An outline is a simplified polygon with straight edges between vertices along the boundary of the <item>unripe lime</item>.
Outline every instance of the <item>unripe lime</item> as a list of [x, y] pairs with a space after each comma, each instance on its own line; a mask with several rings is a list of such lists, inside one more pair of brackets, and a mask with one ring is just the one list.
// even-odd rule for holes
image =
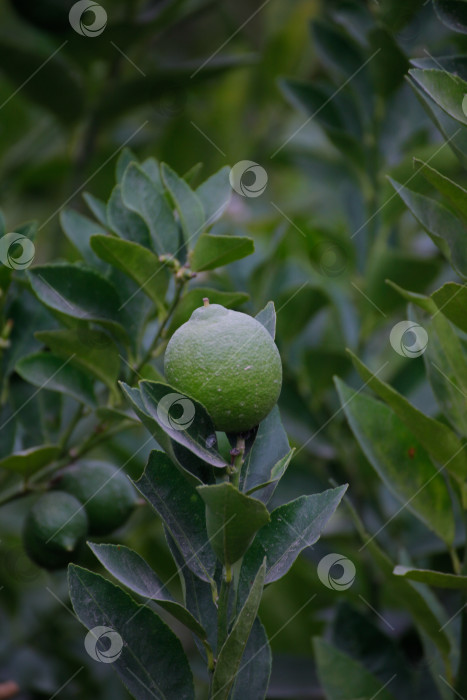
[[83, 504], [89, 520], [89, 530], [91, 535], [104, 535], [110, 533], [125, 523], [135, 508], [137, 501], [136, 493], [124, 472], [105, 462], [91, 460], [79, 462], [64, 469], [57, 477], [56, 484], [59, 489], [73, 495]]
[[71, 561], [79, 548], [84, 542], [88, 529], [88, 521], [87, 516], [80, 502], [70, 494], [59, 491], [53, 491], [42, 495], [35, 503], [29, 512], [26, 518], [23, 531], [23, 543], [26, 550], [31, 559], [40, 566], [49, 569], [61, 568]]
[[175, 332], [168, 344], [165, 355], [165, 371], [168, 382], [180, 391], [189, 395], [204, 405], [211, 417], [217, 430], [236, 433], [248, 431], [264, 419], [276, 403], [281, 390], [282, 368], [279, 353], [272, 338], [264, 326], [254, 318], [243, 313], [229, 310], [218, 304], [209, 304], [195, 310], [190, 319]]

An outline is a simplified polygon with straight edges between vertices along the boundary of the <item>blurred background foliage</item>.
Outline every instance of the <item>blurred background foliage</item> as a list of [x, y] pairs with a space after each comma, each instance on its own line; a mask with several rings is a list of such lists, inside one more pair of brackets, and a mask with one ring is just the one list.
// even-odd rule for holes
[[[467, 149], [459, 135], [445, 148], [442, 133], [453, 134], [444, 116], [441, 132], [427, 114], [426, 106], [407, 82], [408, 60], [466, 52], [467, 38], [442, 25], [431, 4], [418, 1], [301, 0], [264, 2], [195, 0], [114, 0], [106, 5], [109, 23], [100, 37], [81, 37], [68, 26], [69, 1], [53, 0], [39, 3], [7, 0], [0, 9], [0, 203], [10, 231], [28, 219], [37, 220], [36, 263], [77, 256], [59, 226], [59, 211], [66, 205], [85, 212], [84, 191], [105, 200], [113, 187], [115, 164], [124, 145], [143, 159], [153, 155], [183, 174], [203, 162], [198, 182], [227, 164], [246, 159], [260, 163], [268, 173], [267, 192], [255, 199], [234, 198], [217, 231], [251, 235], [255, 240], [255, 254], [214, 273], [202, 273], [191, 283], [251, 294], [243, 310], [255, 314], [272, 298], [278, 313], [277, 341], [283, 358], [285, 379], [280, 405], [285, 426], [297, 453], [275, 496], [276, 502], [328, 488], [330, 480], [350, 483], [349, 499], [370, 532], [376, 532], [399, 509], [396, 501], [376, 477], [347, 426], [332, 380], [337, 373], [355, 387], [361, 386], [344, 348], [349, 347], [373, 370], [387, 362], [380, 376], [432, 417], [439, 412], [419, 358], [409, 362], [395, 354], [387, 341], [391, 327], [406, 316], [404, 299], [385, 284], [387, 278], [412, 291], [427, 292], [454, 275], [387, 181], [387, 174], [420, 192], [430, 192], [430, 185], [413, 170], [414, 155], [465, 185], [464, 165]], [[365, 629], [352, 651], [369, 670], [376, 670], [375, 648], [388, 660], [385, 669], [410, 667], [410, 685], [400, 669], [398, 697], [440, 698], [442, 692], [425, 672], [436, 657], [416, 634], [409, 615], [362, 545], [352, 520], [344, 505], [321, 540], [298, 561], [288, 577], [266, 591], [260, 614], [271, 638], [275, 660], [269, 698], [323, 698], [314, 669], [311, 638], [326, 632], [342, 650]], [[28, 502], [15, 501], [0, 510], [1, 549], [0, 640], [0, 679], [21, 678], [24, 699], [49, 697], [76, 673], [59, 697], [117, 699], [128, 697], [109, 667], [91, 662], [83, 649], [83, 630], [68, 608], [65, 574], [43, 573], [27, 560], [19, 544], [19, 532]], [[394, 561], [413, 560], [418, 566], [449, 567], [443, 544], [405, 509], [383, 529], [378, 539]], [[143, 507], [116, 537], [144, 555], [164, 580], [174, 574], [161, 529]], [[317, 579], [316, 564], [327, 552], [341, 552], [356, 564], [355, 584], [344, 593], [326, 589]], [[97, 449], [95, 455], [123, 465], [145, 437], [144, 429], [135, 428]], [[16, 322], [27, 355], [27, 338], [43, 324], [26, 303]], [[25, 434], [42, 431], [34, 403], [19, 414]], [[147, 451], [129, 461], [128, 474], [140, 475]], [[44, 417], [54, 412], [50, 391], [39, 395]], [[453, 614], [458, 609], [457, 593], [447, 591], [442, 601]], [[195, 656], [194, 642], [181, 631], [186, 646]]]

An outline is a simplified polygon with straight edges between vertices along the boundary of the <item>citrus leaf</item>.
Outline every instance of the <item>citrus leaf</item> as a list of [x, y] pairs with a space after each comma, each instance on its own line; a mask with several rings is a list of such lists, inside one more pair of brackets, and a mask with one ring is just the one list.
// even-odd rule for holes
[[426, 163], [418, 159], [414, 159], [414, 164], [418, 165], [421, 173], [425, 178], [429, 182], [444, 196], [463, 218], [467, 222], [467, 191], [462, 187], [430, 166]]
[[328, 700], [348, 700], [352, 698], [358, 699], [378, 697], [382, 700], [395, 700], [395, 696], [391, 694], [385, 685], [357, 661], [339, 650], [321, 638], [314, 638], [313, 642], [318, 674]]
[[251, 543], [257, 531], [270, 520], [269, 514], [263, 503], [240, 492], [229, 481], [220, 484], [201, 486], [196, 488], [206, 505], [206, 525], [211, 545], [220, 561], [229, 567], [241, 558]]
[[23, 358], [17, 363], [15, 369], [22, 378], [41, 389], [60, 392], [70, 396], [80, 402], [93, 407], [96, 405], [96, 398], [94, 393], [93, 382], [89, 376], [71, 364], [69, 360], [65, 360], [50, 353], [37, 353]]
[[253, 239], [243, 236], [224, 236], [218, 235], [202, 234], [198, 239], [194, 248], [190, 254], [190, 267], [195, 272], [215, 269], [223, 266], [252, 254], [254, 251], [254, 243]]
[[137, 488], [159, 514], [182, 554], [186, 565], [202, 580], [210, 582], [213, 577], [216, 566], [216, 558], [210, 545], [206, 528], [205, 506], [203, 501], [195, 489], [174, 466], [164, 452], [152, 451], [149, 457], [148, 463], [142, 477], [134, 484]]
[[432, 293], [431, 297], [435, 302], [439, 310], [441, 310], [445, 317], [463, 331], [467, 333], [467, 319], [466, 315], [467, 303], [467, 286], [462, 285], [452, 282], [448, 282], [436, 291]]
[[42, 445], [33, 447], [27, 449], [13, 454], [0, 460], [0, 470], [5, 470], [19, 474], [25, 477], [29, 477], [39, 470], [51, 463], [57, 458], [60, 453], [60, 447], [52, 445]]
[[104, 235], [96, 235], [91, 238], [90, 243], [93, 250], [99, 257], [117, 268], [132, 278], [138, 285], [140, 290], [144, 292], [153, 302], [159, 308], [164, 306], [164, 301], [169, 282], [169, 274], [167, 269], [151, 251], [137, 243]]
[[398, 565], [393, 570], [393, 575], [414, 581], [427, 584], [434, 587], [467, 590], [467, 576], [458, 575], [431, 570], [414, 568]]
[[164, 163], [161, 163], [161, 172], [164, 183], [171, 196], [179, 215], [184, 237], [186, 247], [192, 249], [205, 227], [205, 213], [201, 201], [185, 181], [178, 176], [171, 168]]
[[265, 307], [255, 316], [256, 320], [260, 322], [268, 331], [273, 339], [275, 339], [276, 323], [276, 315], [274, 303], [275, 302], [269, 301]]
[[122, 182], [122, 196], [125, 206], [140, 215], [149, 229], [153, 250], [159, 255], [166, 254], [176, 254], [179, 246], [179, 234], [177, 224], [164, 196], [157, 188], [149, 176], [136, 163], [131, 163], [125, 171]]
[[111, 665], [136, 700], [146, 700], [150, 697], [163, 698], [178, 698], [182, 700], [194, 700], [194, 691], [191, 671], [180, 641], [165, 623], [151, 610], [146, 606], [135, 603], [128, 594], [99, 575], [77, 566], [70, 564], [68, 578], [70, 595], [73, 607], [80, 621], [90, 630], [103, 626], [108, 627], [119, 636], [116, 640], [121, 646], [121, 654], [114, 659]]
[[107, 218], [108, 224], [112, 231], [122, 238], [139, 244], [149, 249], [151, 240], [149, 228], [141, 216], [137, 213], [126, 207], [123, 201], [121, 184], [114, 187], [107, 205]]
[[229, 634], [218, 655], [212, 682], [212, 700], [228, 700], [232, 686], [239, 671], [244, 650], [255, 620], [261, 600], [265, 580], [266, 562], [263, 561], [253, 582], [248, 596]]
[[241, 660], [239, 669], [236, 676], [230, 700], [245, 700], [249, 695], [257, 700], [264, 700], [267, 694], [272, 663], [272, 655], [266, 632], [258, 617], [256, 617]]
[[[211, 419], [202, 405], [190, 397], [181, 394], [167, 384], [145, 380], [139, 383], [143, 403], [148, 414], [172, 440], [191, 451], [198, 457], [214, 467], [223, 468], [227, 466], [225, 459], [216, 451], [217, 443], [215, 429]], [[183, 410], [183, 414], [179, 419], [171, 415], [178, 408]]]
[[302, 550], [316, 542], [319, 538], [327, 523], [337, 508], [347, 488], [346, 485], [317, 494], [302, 496], [273, 510], [270, 516], [270, 522], [259, 531], [244, 557], [240, 577], [240, 594], [244, 596], [265, 556], [267, 564], [265, 583], [270, 583], [283, 577], [291, 567]]
[[442, 472], [436, 469], [425, 450], [412, 432], [388, 406], [350, 388], [343, 382], [336, 378], [336, 387], [348, 422], [363, 452], [388, 489], [409, 509], [442, 539], [448, 543], [452, 543], [455, 529], [450, 496]]
[[202, 287], [197, 287], [187, 292], [177, 307], [172, 317], [167, 333], [168, 338], [184, 323], [188, 321], [193, 311], [203, 305], [203, 298], [209, 298], [210, 304], [219, 304], [227, 308], [237, 308], [249, 299], [249, 295], [241, 292], [223, 292], [215, 289]]
[[467, 457], [463, 450], [463, 445], [457, 436], [447, 425], [427, 416], [417, 409], [406, 399], [388, 384], [384, 382], [374, 375], [352, 352], [348, 350], [356, 369], [364, 381], [375, 393], [379, 395], [412, 432], [434, 459], [442, 464], [446, 464], [446, 469], [458, 480], [463, 481], [467, 480]]
[[107, 218], [107, 206], [105, 201], [99, 199], [90, 193], [84, 191], [83, 197], [89, 209], [94, 215], [97, 220], [105, 229], [108, 225]]
[[86, 268], [80, 265], [65, 263], [57, 263], [31, 268], [28, 273], [32, 288], [39, 300], [48, 307], [68, 316], [82, 320], [93, 321], [106, 325], [125, 337], [126, 333], [120, 322], [119, 310], [121, 303], [117, 292], [113, 285], [90, 268]]
[[435, 69], [431, 69], [423, 70], [416, 68], [409, 70], [409, 74], [415, 81], [441, 109], [459, 122], [465, 125], [467, 124], [467, 118], [463, 109], [463, 101], [464, 97], [467, 92], [467, 83], [458, 76], [445, 70]]
[[184, 608], [180, 603], [176, 602], [146, 561], [137, 553], [123, 545], [87, 543], [102, 565], [122, 584], [138, 595], [154, 601], [193, 632], [202, 640], [206, 640], [206, 633], [202, 626], [189, 611]]
[[66, 359], [73, 357], [71, 363], [79, 364], [98, 379], [107, 385], [114, 394], [118, 393], [116, 385], [120, 368], [120, 360], [117, 347], [111, 338], [105, 333], [101, 331], [83, 327], [73, 329], [46, 331], [40, 331], [34, 334], [38, 340], [49, 348], [54, 354]]
[[211, 176], [200, 185], [194, 192], [202, 204], [204, 210], [206, 227], [211, 226], [222, 214], [228, 205], [231, 197], [232, 192], [229, 179], [230, 170], [230, 166], [225, 166], [216, 173]]
[[106, 234], [106, 230], [87, 217], [73, 210], [63, 209], [60, 214], [60, 222], [63, 230], [72, 244], [78, 251], [86, 262], [92, 266], [98, 262], [90, 247], [90, 240], [91, 236], [101, 234]]
[[417, 220], [461, 276], [467, 277], [467, 232], [463, 223], [450, 211], [437, 201], [413, 191], [402, 185], [389, 177], [390, 181], [397, 193], [405, 203]]

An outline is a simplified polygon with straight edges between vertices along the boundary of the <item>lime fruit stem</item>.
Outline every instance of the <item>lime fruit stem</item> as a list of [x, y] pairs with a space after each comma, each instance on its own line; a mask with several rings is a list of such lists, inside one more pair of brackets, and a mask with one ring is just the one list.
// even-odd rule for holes
[[209, 306], [210, 302], [209, 303], [209, 298], [205, 297], [204, 299], [203, 297], [203, 303], [205, 307]]

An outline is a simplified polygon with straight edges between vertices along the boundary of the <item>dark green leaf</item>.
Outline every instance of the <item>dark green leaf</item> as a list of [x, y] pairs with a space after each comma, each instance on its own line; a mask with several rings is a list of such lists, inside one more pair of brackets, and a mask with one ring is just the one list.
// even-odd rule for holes
[[390, 181], [398, 194], [435, 243], [452, 264], [460, 275], [467, 277], [467, 232], [463, 223], [443, 205], [436, 201], [411, 190], [390, 178]]
[[102, 226], [106, 227], [108, 226], [107, 217], [107, 207], [106, 203], [88, 192], [84, 192], [83, 197], [90, 210], [94, 215], [97, 220]]
[[203, 298], [208, 297], [211, 304], [220, 304], [227, 308], [236, 308], [247, 301], [250, 297], [246, 294], [241, 292], [224, 292], [209, 288], [203, 287], [198, 287], [191, 290], [184, 296], [174, 312], [169, 328], [167, 332], [167, 337], [170, 337], [175, 331], [179, 327], [188, 320], [195, 309], [203, 305]]
[[266, 562], [263, 561], [253, 582], [248, 596], [234, 624], [232, 629], [218, 655], [216, 666], [212, 680], [212, 700], [228, 700], [231, 688], [239, 671], [244, 650], [255, 620], [261, 600], [265, 580]]
[[467, 457], [462, 448], [462, 443], [454, 432], [446, 425], [424, 414], [416, 408], [404, 397], [389, 385], [381, 380], [368, 369], [352, 352], [348, 351], [357, 370], [362, 378], [369, 387], [382, 398], [385, 402], [413, 433], [433, 458], [441, 464], [446, 465], [446, 469], [462, 482], [467, 479]]
[[47, 265], [34, 267], [27, 272], [34, 292], [39, 299], [47, 306], [64, 314], [81, 320], [94, 321], [110, 327], [121, 335], [127, 335], [119, 322], [119, 311], [121, 303], [115, 287], [93, 270], [82, 266], [65, 263], [56, 263]]
[[263, 503], [240, 492], [229, 481], [214, 485], [200, 486], [196, 488], [206, 505], [206, 525], [211, 545], [219, 559], [222, 563], [229, 567], [241, 558], [251, 543], [257, 531], [270, 520], [269, 514]]
[[29, 477], [39, 470], [51, 463], [57, 458], [60, 452], [60, 448], [52, 445], [40, 445], [42, 446], [32, 447], [22, 451], [15, 453], [0, 460], [0, 470], [5, 470], [13, 472], [25, 477]]
[[164, 183], [170, 193], [179, 215], [185, 242], [187, 248], [192, 249], [203, 231], [205, 227], [205, 213], [201, 201], [185, 181], [180, 178], [171, 168], [164, 163], [161, 164], [161, 172]]
[[[373, 76], [373, 83], [377, 92], [385, 97], [389, 96], [400, 86], [406, 75], [409, 65], [408, 59], [399, 46], [393, 35], [385, 27], [379, 26], [369, 32], [370, 51], [373, 57], [369, 64], [369, 69]], [[388, 71], [388, 65], [392, 67]]]
[[464, 332], [467, 332], [467, 317], [466, 313], [467, 305], [467, 286], [462, 285], [452, 282], [448, 282], [436, 291], [432, 293], [431, 297], [435, 302], [439, 310], [442, 310], [443, 315]]
[[225, 166], [205, 181], [196, 189], [195, 193], [203, 206], [205, 217], [205, 223], [206, 227], [211, 226], [222, 214], [228, 205], [232, 192], [229, 179], [230, 170], [229, 166]]
[[205, 581], [211, 582], [216, 568], [216, 561], [214, 553], [210, 546], [206, 526], [204, 502], [196, 491], [174, 466], [165, 454], [154, 450], [150, 455], [145, 471], [135, 485], [159, 514], [184, 557], [186, 565], [200, 578]]
[[176, 698], [182, 700], [194, 700], [194, 691], [191, 671], [180, 642], [167, 625], [151, 610], [146, 606], [137, 604], [122, 590], [99, 575], [70, 564], [69, 571], [69, 587], [71, 600], [75, 611], [81, 622], [90, 630], [101, 626], [108, 627], [119, 636], [116, 640], [116, 646], [121, 644], [121, 654], [113, 661], [112, 666], [133, 696], [138, 700], [146, 700], [150, 697], [161, 698]]
[[149, 248], [151, 239], [149, 228], [141, 216], [137, 213], [127, 208], [123, 202], [121, 185], [117, 185], [113, 190], [110, 198], [107, 204], [107, 216], [108, 224], [112, 231], [124, 239], [138, 243], [143, 246]]
[[196, 244], [189, 257], [191, 269], [197, 272], [200, 271], [211, 270], [223, 266], [247, 256], [254, 252], [254, 243], [253, 239], [242, 236], [226, 236], [202, 234], [198, 239]]
[[448, 543], [452, 543], [455, 529], [451, 501], [443, 473], [434, 466], [425, 450], [415, 436], [393, 411], [384, 404], [352, 389], [340, 380], [336, 379], [336, 385], [347, 420], [364, 453], [389, 490], [393, 492], [397, 498], [439, 536]]
[[263, 700], [266, 696], [268, 688], [272, 662], [272, 655], [266, 632], [258, 617], [257, 617], [254, 623], [243, 654], [240, 665], [234, 684], [230, 700], [245, 700], [249, 695], [257, 700]]
[[117, 183], [121, 184], [126, 170], [131, 163], [138, 164], [138, 159], [134, 152], [128, 147], [124, 147], [120, 152], [118, 158], [116, 162], [115, 173]]
[[81, 255], [84, 260], [91, 265], [96, 265], [96, 258], [90, 247], [90, 240], [91, 236], [99, 234], [106, 234], [106, 230], [90, 219], [73, 210], [63, 209], [60, 214], [60, 222], [64, 232], [68, 238]]
[[140, 215], [146, 224], [150, 234], [153, 249], [158, 255], [167, 254], [176, 254], [179, 246], [179, 240], [178, 227], [171, 210], [165, 198], [157, 188], [149, 176], [137, 164], [131, 163], [125, 172], [121, 185], [123, 201], [126, 207]]
[[437, 68], [424, 70], [416, 69], [409, 70], [409, 74], [424, 91], [438, 104], [441, 109], [462, 124], [467, 125], [467, 117], [463, 107], [463, 103], [464, 97], [467, 92], [467, 83], [458, 76]]
[[348, 486], [342, 486], [337, 488], [328, 490], [323, 493], [300, 497], [273, 510], [270, 522], [259, 531], [244, 558], [241, 571], [241, 582], [242, 590], [248, 589], [264, 557], [266, 557], [267, 565], [265, 582], [270, 583], [283, 577], [295, 561], [302, 550], [316, 542], [338, 506]]
[[[217, 445], [214, 426], [208, 414], [202, 405], [193, 399], [179, 393], [167, 384], [144, 380], [139, 383], [142, 398], [146, 411], [158, 424], [170, 438], [192, 452], [198, 457], [213, 466], [222, 468], [227, 466], [226, 462], [216, 449]], [[178, 419], [170, 414], [174, 407], [184, 410], [182, 416]]]
[[120, 583], [139, 595], [154, 601], [197, 635], [202, 640], [206, 640], [206, 633], [201, 624], [194, 618], [192, 614], [179, 603], [175, 601], [170, 593], [145, 560], [138, 554], [129, 548], [122, 545], [88, 543], [90, 548], [101, 563]]
[[22, 378], [41, 389], [56, 391], [71, 396], [78, 401], [93, 407], [96, 405], [96, 398], [94, 393], [93, 382], [90, 377], [71, 363], [72, 355], [67, 361], [50, 353], [38, 353], [21, 359], [14, 368]]
[[137, 243], [119, 239], [105, 235], [91, 237], [91, 247], [99, 257], [117, 268], [132, 278], [138, 285], [140, 290], [144, 292], [153, 302], [158, 307], [164, 307], [164, 302], [169, 282], [169, 274], [167, 269], [151, 251]]
[[462, 187], [430, 166], [426, 163], [418, 159], [414, 159], [414, 163], [418, 166], [421, 173], [450, 203], [464, 219], [467, 222], [467, 191]]
[[394, 575], [414, 581], [427, 584], [434, 587], [467, 590], [467, 576], [457, 575], [431, 570], [413, 568], [399, 565], [394, 568]]
[[83, 327], [74, 329], [47, 331], [40, 331], [35, 334], [37, 339], [49, 348], [55, 354], [66, 359], [74, 357], [70, 362], [79, 364], [101, 381], [105, 383], [114, 394], [119, 395], [116, 384], [120, 369], [120, 359], [117, 347], [111, 338], [104, 332]]
[[360, 700], [373, 698], [377, 696], [381, 700], [395, 700], [395, 698], [383, 684], [361, 664], [320, 638], [314, 638], [314, 651], [320, 680], [328, 700]]

